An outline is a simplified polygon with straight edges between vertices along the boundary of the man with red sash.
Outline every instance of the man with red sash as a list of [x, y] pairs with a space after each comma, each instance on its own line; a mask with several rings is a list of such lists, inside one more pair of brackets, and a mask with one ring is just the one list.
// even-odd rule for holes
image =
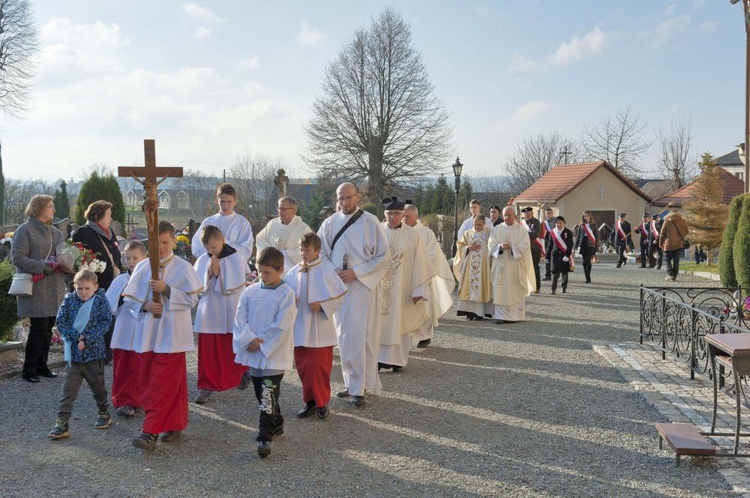
[[641, 264], [640, 268], [647, 268], [647, 260], [652, 259], [649, 257], [650, 237], [650, 217], [648, 213], [644, 213], [642, 222], [634, 230], [634, 232], [640, 235], [640, 250]]
[[619, 219], [615, 224], [615, 228], [611, 236], [611, 240], [612, 244], [616, 249], [618, 256], [618, 261], [615, 267], [619, 268], [627, 263], [627, 258], [624, 254], [629, 251], [633, 244], [631, 236], [631, 224], [625, 220], [626, 214], [620, 212]]
[[[540, 234], [539, 237], [542, 241], [546, 250], [550, 238], [550, 234], [555, 225], [553, 211], [550, 207], [545, 208], [545, 219], [541, 224]], [[545, 258], [545, 272], [544, 281], [551, 281], [550, 258], [549, 253], [546, 253]]]
[[547, 246], [547, 253], [550, 254], [551, 267], [551, 271], [553, 275], [552, 284], [552, 294], [556, 293], [559, 276], [562, 274], [562, 280], [561, 285], [563, 293], [566, 293], [568, 282], [568, 274], [574, 265], [572, 252], [574, 243], [572, 233], [569, 229], [565, 228], [565, 219], [561, 216], [555, 217], [555, 227], [550, 234], [550, 242]]
[[[649, 240], [650, 244], [649, 254], [650, 258], [650, 267], [660, 270], [662, 266], [663, 256], [663, 249], [660, 247], [658, 242], [663, 222], [660, 214], [656, 213], [652, 215], [652, 219], [650, 223], [650, 236]], [[653, 256], [656, 253], [658, 257]]]
[[540, 221], [533, 216], [533, 208], [529, 206], [522, 209], [523, 217], [521, 221], [522, 226], [527, 230], [530, 240], [531, 254], [534, 268], [536, 287], [535, 293], [539, 294], [541, 280], [539, 264], [542, 257], [546, 255], [545, 252], [544, 242], [539, 238], [541, 226]]
[[585, 277], [585, 283], [591, 283], [591, 278], [592, 260], [594, 260], [598, 245], [597, 233], [595, 221], [590, 211], [583, 211], [581, 227], [577, 235], [574, 251], [579, 251], [582, 260]]

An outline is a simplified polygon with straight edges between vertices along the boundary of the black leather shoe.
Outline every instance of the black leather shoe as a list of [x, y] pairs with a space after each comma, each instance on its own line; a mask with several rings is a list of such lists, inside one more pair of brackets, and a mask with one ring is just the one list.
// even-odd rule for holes
[[431, 342], [431, 339], [426, 339], [418, 342], [417, 347], [420, 348], [425, 348], [429, 346]]
[[337, 393], [337, 397], [342, 398], [346, 398], [350, 397], [350, 393], [349, 393], [348, 389], [344, 389], [346, 390], [340, 391]]
[[546, 281], [551, 281], [551, 277], [545, 277], [541, 280]]
[[562, 293], [566, 293], [566, 288], [562, 288]]
[[57, 378], [58, 376], [58, 374], [52, 371], [49, 370], [43, 373], [40, 373], [41, 376], [48, 378]]
[[350, 402], [355, 408], [361, 408], [365, 406], [366, 402], [366, 401], [364, 396], [355, 396], [357, 395], [353, 396]]
[[317, 417], [322, 420], [323, 419], [327, 418], [329, 414], [329, 410], [326, 405], [322, 407], [320, 407], [317, 413]]
[[505, 322], [501, 319], [496, 319], [495, 322], [497, 324], [502, 324]]
[[316, 408], [314, 401], [309, 401], [303, 408], [297, 412], [296, 416], [299, 418], [307, 418], [319, 411], [317, 406]]
[[36, 375], [29, 374], [25, 373], [22, 373], [22, 379], [26, 381], [32, 383], [39, 383], [40, 381], [39, 377]]
[[402, 366], [397, 366], [393, 365], [392, 368], [393, 372], [396, 373], [400, 372], [404, 369], [403, 368]]

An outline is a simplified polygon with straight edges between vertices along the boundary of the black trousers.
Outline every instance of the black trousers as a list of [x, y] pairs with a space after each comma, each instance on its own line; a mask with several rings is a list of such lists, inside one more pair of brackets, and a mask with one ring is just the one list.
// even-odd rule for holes
[[545, 279], [547, 279], [551, 278], [551, 265], [550, 260], [548, 255], [545, 259]]
[[531, 252], [534, 269], [536, 284], [536, 289], [539, 290], [541, 286], [540, 266], [539, 268], [541, 257], [541, 250], [534, 250], [535, 242], [532, 242], [532, 248]]
[[554, 273], [552, 277], [552, 290], [556, 292], [559, 277], [562, 276], [561, 283], [562, 290], [566, 290], [568, 285], [568, 271], [563, 271], [558, 273]]
[[47, 364], [52, 335], [52, 329], [56, 321], [56, 316], [50, 317], [40, 317], [30, 318], [30, 330], [26, 346], [23, 373], [27, 375], [41, 375], [49, 371]]
[[281, 415], [278, 401], [280, 394], [280, 385], [284, 374], [281, 374], [272, 376], [252, 377], [255, 394], [259, 404], [260, 413], [259, 424], [259, 433], [257, 437], [257, 441], [272, 441], [274, 436], [283, 431], [284, 417]]
[[625, 245], [618, 245], [617, 248], [618, 260], [617, 267], [621, 266], [627, 262], [627, 259], [625, 255]]
[[581, 249], [581, 254], [583, 265], [584, 272], [586, 281], [590, 283], [591, 279], [592, 259], [596, 252], [596, 248], [587, 248], [589, 247]]
[[682, 249], [679, 249], [671, 251], [666, 251], [666, 259], [667, 271], [668, 275], [674, 278], [678, 277], [679, 271], [679, 266]]
[[650, 245], [648, 244], [641, 244], [640, 248], [641, 266], [643, 268], [647, 267], [650, 262], [652, 258], [649, 251]]

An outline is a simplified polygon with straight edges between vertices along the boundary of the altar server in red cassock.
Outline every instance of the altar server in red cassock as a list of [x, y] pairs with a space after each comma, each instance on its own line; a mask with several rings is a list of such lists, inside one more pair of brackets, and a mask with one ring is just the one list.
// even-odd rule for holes
[[300, 241], [300, 253], [302, 261], [290, 270], [285, 280], [295, 292], [298, 310], [294, 326], [294, 354], [296, 366], [302, 385], [304, 407], [296, 414], [300, 418], [307, 418], [316, 413], [319, 419], [327, 418], [329, 412], [327, 407], [331, 393], [330, 377], [332, 368], [333, 348], [337, 343], [336, 327], [332, 315], [340, 309], [347, 287], [338, 276], [336, 269], [331, 262], [320, 258], [321, 240], [314, 231], [303, 235]]
[[[202, 283], [192, 266], [185, 260], [175, 257], [173, 250], [175, 246], [174, 227], [168, 222], [160, 221], [158, 239], [160, 266], [160, 274], [153, 279], [149, 262], [145, 260], [137, 266], [124, 292], [124, 303], [132, 314], [137, 317], [134, 345], [137, 352], [141, 353], [141, 400], [145, 413], [142, 434], [133, 441], [133, 446], [150, 451], [156, 447], [158, 434], [162, 433], [161, 442], [174, 442], [188, 425], [188, 396], [186, 362], [186, 352], [194, 349], [190, 310], [198, 304], [198, 294], [202, 289]], [[153, 292], [161, 292], [161, 303], [157, 304], [152, 301]], [[161, 314], [159, 319], [153, 314]]]
[[118, 415], [129, 418], [135, 416], [135, 410], [141, 407], [139, 391], [140, 387], [140, 356], [134, 349], [134, 333], [136, 326], [136, 319], [123, 304], [122, 294], [130, 279], [131, 275], [138, 263], [146, 259], [146, 249], [143, 243], [137, 239], [128, 243], [124, 251], [128, 272], [121, 274], [115, 278], [107, 290], [106, 295], [116, 321], [114, 328], [111, 345], [113, 352], [113, 374], [111, 399]]
[[236, 363], [232, 342], [233, 338], [232, 329], [239, 299], [245, 287], [245, 273], [248, 268], [243, 255], [227, 243], [223, 234], [217, 226], [206, 225], [201, 233], [201, 242], [208, 252], [199, 257], [195, 264], [196, 273], [203, 281], [204, 292], [197, 307], [194, 325], [194, 330], [198, 335], [198, 375], [197, 384], [200, 391], [194, 402], [201, 404], [206, 403], [212, 393], [224, 391], [238, 386], [247, 367]]

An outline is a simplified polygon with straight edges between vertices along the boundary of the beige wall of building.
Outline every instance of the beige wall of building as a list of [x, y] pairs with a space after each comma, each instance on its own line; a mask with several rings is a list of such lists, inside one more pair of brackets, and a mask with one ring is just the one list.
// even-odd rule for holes
[[571, 192], [558, 202], [560, 212], [566, 219], [571, 226], [579, 222], [583, 210], [602, 211], [612, 211], [616, 216], [621, 212], [628, 214], [626, 219], [632, 223], [640, 221], [642, 215], [648, 205], [647, 201], [632, 190], [616, 177], [604, 168], [600, 168]]

